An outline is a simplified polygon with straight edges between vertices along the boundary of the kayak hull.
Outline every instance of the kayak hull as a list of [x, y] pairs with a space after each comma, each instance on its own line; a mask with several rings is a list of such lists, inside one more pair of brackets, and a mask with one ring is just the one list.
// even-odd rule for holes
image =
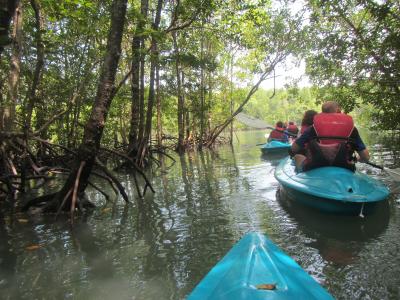
[[352, 172], [344, 168], [330, 167], [324, 167], [311, 170], [306, 172], [296, 173], [294, 164], [289, 157], [280, 162], [275, 171], [275, 176], [287, 193], [288, 197], [303, 204], [324, 212], [330, 213], [351, 215], [368, 214], [373, 212], [378, 202], [385, 200], [389, 194], [388, 188], [377, 180], [359, 172]]
[[248, 233], [232, 248], [218, 264], [214, 266], [211, 270], [194, 289], [187, 299], [190, 300], [209, 300], [216, 299], [221, 300], [226, 299], [233, 300], [252, 299], [256, 300], [267, 299], [285, 300], [290, 299], [333, 299], [333, 297], [309, 275], [291, 258], [282, 251], [270, 240], [264, 235], [257, 233]]
[[338, 241], [366, 241], [373, 238], [377, 238], [388, 227], [390, 212], [389, 201], [380, 201], [376, 203], [376, 207], [374, 207], [375, 213], [371, 214], [366, 218], [355, 217], [350, 215], [336, 214], [329, 214], [325, 213], [320, 210], [314, 209], [297, 201], [290, 199], [285, 190], [281, 188], [277, 191], [276, 198], [279, 202], [286, 213], [300, 225], [300, 227], [305, 227], [306, 230], [323, 237], [325, 239], [329, 238]]
[[349, 215], [359, 215], [362, 213], [363, 215], [370, 214], [374, 211], [377, 205], [378, 201], [370, 202], [363, 202], [341, 201], [331, 199], [307, 194], [291, 188], [285, 187], [286, 194], [289, 198], [302, 204], [327, 213]]
[[279, 154], [281, 153], [287, 155], [289, 147], [290, 148], [291, 148], [291, 144], [273, 140], [261, 146], [260, 149], [263, 155], [264, 154]]

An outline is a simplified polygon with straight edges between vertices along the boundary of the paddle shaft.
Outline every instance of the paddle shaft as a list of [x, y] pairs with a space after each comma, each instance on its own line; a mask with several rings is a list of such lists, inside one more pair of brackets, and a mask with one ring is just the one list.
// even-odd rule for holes
[[365, 163], [373, 167], [377, 168], [381, 170], [385, 170], [387, 169], [382, 166], [380, 166], [371, 162], [368, 161], [366, 162]]
[[373, 167], [377, 168], [386, 172], [396, 181], [400, 181], [400, 174], [397, 170], [399, 169], [396, 169], [396, 171], [382, 166], [380, 166], [370, 162], [364, 162], [367, 164]]

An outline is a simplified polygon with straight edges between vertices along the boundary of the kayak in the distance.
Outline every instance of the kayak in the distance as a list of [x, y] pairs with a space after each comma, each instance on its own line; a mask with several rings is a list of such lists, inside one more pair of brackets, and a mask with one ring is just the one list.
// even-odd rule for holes
[[386, 199], [390, 193], [388, 188], [384, 184], [373, 178], [365, 174], [358, 172], [353, 172], [345, 168], [333, 167], [323, 167], [314, 169], [304, 172], [296, 172], [294, 162], [288, 157], [280, 162], [275, 170], [275, 177], [285, 190], [288, 196], [294, 200], [325, 212], [359, 215], [371, 213], [378, 202]]
[[288, 153], [288, 149], [291, 148], [291, 144], [289, 143], [275, 140], [271, 140], [273, 141], [268, 142], [260, 147], [260, 149], [263, 154], [274, 154], [281, 153], [287, 155]]
[[316, 299], [322, 300], [334, 298], [307, 273], [290, 257], [286, 254], [267, 237], [259, 233], [248, 233], [228, 252], [222, 260], [218, 262], [194, 289], [187, 299], [190, 300], [221, 300], [225, 299], [236, 300], [252, 299], [250, 300], [273, 299], [280, 300], [305, 299], [309, 300]]

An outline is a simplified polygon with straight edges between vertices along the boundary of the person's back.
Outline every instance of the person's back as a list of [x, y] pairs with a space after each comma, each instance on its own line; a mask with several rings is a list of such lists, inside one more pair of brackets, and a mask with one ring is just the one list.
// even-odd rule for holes
[[301, 127], [300, 134], [303, 134], [306, 129], [312, 126], [314, 121], [313, 122], [314, 116], [318, 114], [315, 110], [307, 110], [304, 114], [301, 124]]
[[293, 121], [290, 121], [288, 126], [287, 129], [288, 132], [293, 134], [296, 135], [298, 134], [299, 130], [297, 126], [295, 125]]
[[353, 119], [349, 116], [341, 113], [320, 113], [315, 116], [313, 127], [316, 137], [310, 141], [306, 151], [306, 155], [308, 159], [304, 166], [304, 170], [314, 169], [315, 168], [325, 166], [334, 166], [347, 168], [353, 171], [355, 167], [352, 159], [352, 155], [354, 151], [353, 146], [351, 143], [350, 137], [354, 129]]
[[[352, 156], [355, 150], [359, 153], [361, 160], [368, 160], [369, 156], [368, 152], [358, 133], [354, 125], [352, 117], [341, 113], [338, 104], [332, 101], [328, 101], [322, 107], [322, 113], [315, 115], [313, 119], [313, 126], [307, 129], [296, 141], [292, 146], [292, 150], [295, 154], [295, 159], [297, 168], [304, 171], [325, 166], [334, 166], [346, 168], [355, 171], [355, 165]], [[296, 154], [301, 152], [302, 148], [306, 150], [306, 155]]]
[[276, 124], [275, 129], [271, 131], [271, 132], [268, 138], [268, 142], [272, 140], [274, 140], [286, 142], [287, 140], [287, 136], [284, 131], [286, 130], [283, 127], [283, 123], [280, 121], [279, 120]]

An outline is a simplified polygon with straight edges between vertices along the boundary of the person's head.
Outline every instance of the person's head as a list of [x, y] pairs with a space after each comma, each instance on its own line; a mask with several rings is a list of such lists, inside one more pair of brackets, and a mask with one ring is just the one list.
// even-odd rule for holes
[[340, 107], [338, 103], [334, 101], [326, 101], [326, 102], [322, 104], [322, 112], [325, 113], [340, 113], [341, 111]]
[[283, 122], [282, 121], [278, 121], [276, 124], [276, 127], [279, 128], [283, 128]]
[[304, 125], [309, 126], [313, 125], [313, 122], [314, 116], [318, 113], [314, 110], [307, 110], [304, 114], [301, 125], [304, 126]]

